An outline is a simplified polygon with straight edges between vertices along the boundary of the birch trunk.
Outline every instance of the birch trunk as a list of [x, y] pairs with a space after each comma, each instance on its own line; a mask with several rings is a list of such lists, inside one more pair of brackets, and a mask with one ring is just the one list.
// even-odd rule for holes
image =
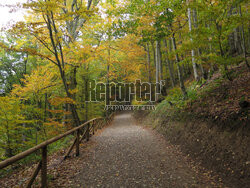
[[[197, 30], [198, 27], [198, 24], [197, 11], [196, 9], [193, 9], [193, 16], [194, 26]], [[206, 79], [207, 78], [206, 73], [203, 67], [202, 63], [199, 64], [203, 79]], [[199, 47], [197, 52], [199, 57], [200, 57], [202, 53], [200, 48]]]
[[[159, 83], [158, 85], [159, 81], [159, 54], [158, 49], [159, 51], [159, 45], [158, 41], [156, 41], [155, 52], [155, 56], [156, 70], [156, 93], [159, 93], [159, 88], [160, 90], [159, 85]], [[158, 94], [156, 94], [156, 102], [158, 99]]]
[[[198, 81], [199, 81], [198, 71], [197, 70], [197, 66], [195, 60], [195, 52], [193, 48], [191, 51], [192, 59], [192, 63], [194, 74], [195, 80]], [[188, 14], [189, 30], [191, 34], [192, 31], [192, 23], [191, 10], [192, 9], [188, 8]], [[193, 41], [192, 36], [190, 38], [191, 42]], [[187, 4], [189, 4], [188, 0], [187, 0]]]

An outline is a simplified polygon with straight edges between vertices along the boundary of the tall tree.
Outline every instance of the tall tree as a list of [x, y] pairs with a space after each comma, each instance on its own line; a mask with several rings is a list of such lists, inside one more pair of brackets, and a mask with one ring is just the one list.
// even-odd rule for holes
[[[199, 81], [199, 77], [197, 67], [197, 65], [195, 61], [195, 51], [193, 48], [191, 51], [192, 59], [192, 63], [193, 67], [194, 75], [196, 81]], [[189, 29], [191, 37], [190, 38], [191, 42], [193, 41], [192, 36], [192, 19], [191, 8], [189, 7], [188, 6], [188, 10], [187, 8], [188, 15]], [[189, 5], [189, 0], [187, 0], [187, 5], [189, 6]]]

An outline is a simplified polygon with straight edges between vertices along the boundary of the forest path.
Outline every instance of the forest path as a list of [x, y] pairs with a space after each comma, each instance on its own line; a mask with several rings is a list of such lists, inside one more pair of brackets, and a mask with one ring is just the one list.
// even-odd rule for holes
[[[78, 160], [72, 164], [71, 168], [78, 169], [76, 174], [71, 176], [69, 179], [65, 177], [70, 185], [67, 187], [154, 187], [213, 187], [214, 183], [206, 173], [200, 173], [189, 158], [180, 152], [179, 149], [169, 143], [160, 135], [154, 131], [140, 126], [137, 126], [131, 114], [127, 113], [123, 113], [115, 116], [112, 125], [106, 128], [91, 138], [92, 146], [78, 158]], [[59, 179], [63, 179], [61, 176]]]

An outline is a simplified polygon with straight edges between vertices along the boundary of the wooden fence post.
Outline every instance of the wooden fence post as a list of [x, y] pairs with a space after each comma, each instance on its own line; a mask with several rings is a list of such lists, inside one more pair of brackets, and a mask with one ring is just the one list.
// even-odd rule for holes
[[30, 179], [27, 185], [26, 184], [26, 188], [31, 188], [32, 185], [36, 178], [36, 177], [38, 174], [41, 168], [42, 162], [40, 161], [37, 166]]
[[79, 151], [80, 139], [80, 132], [81, 131], [77, 130], [76, 139], [76, 156], [79, 156], [80, 152], [79, 153], [80, 149]]
[[87, 127], [87, 141], [89, 141], [90, 133], [90, 124], [88, 124]]
[[42, 149], [42, 157], [41, 172], [41, 186], [42, 188], [46, 188], [47, 186], [47, 146], [44, 146]]

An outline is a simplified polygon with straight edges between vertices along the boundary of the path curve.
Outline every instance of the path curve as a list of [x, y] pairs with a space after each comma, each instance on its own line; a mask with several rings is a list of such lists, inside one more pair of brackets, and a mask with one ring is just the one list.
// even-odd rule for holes
[[128, 113], [116, 115], [112, 124], [112, 125], [106, 128], [98, 135], [91, 138], [92, 141], [96, 143], [87, 153], [81, 161], [81, 170], [75, 178], [73, 187], [155, 187], [212, 187], [210, 180], [205, 176], [198, 174], [194, 167], [190, 165], [188, 158], [172, 145], [166, 141], [163, 137], [155, 132], [136, 125], [132, 115]]

